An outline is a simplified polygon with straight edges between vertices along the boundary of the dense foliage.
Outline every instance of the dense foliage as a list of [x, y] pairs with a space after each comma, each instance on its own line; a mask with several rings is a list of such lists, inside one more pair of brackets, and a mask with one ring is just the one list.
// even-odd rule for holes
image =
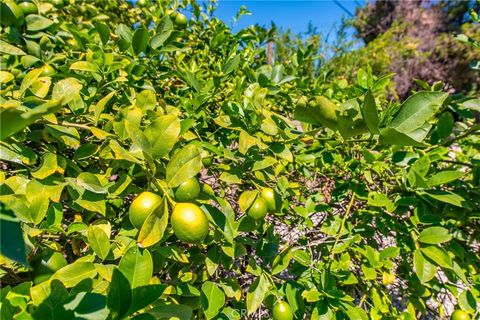
[[234, 33], [221, 21], [212, 16], [214, 5], [186, 1], [173, 3], [138, 1], [137, 6], [121, 0], [66, 1], [58, 0], [18, 3], [12, 0], [1, 0], [0, 81], [1, 294], [1, 319], [278, 319], [414, 319], [450, 316], [476, 319], [480, 300], [480, 129], [472, 112], [480, 110], [480, 100], [474, 96], [451, 96], [441, 91], [442, 84], [426, 85], [403, 101], [390, 101], [386, 92], [393, 74], [374, 75], [367, 65], [356, 70], [353, 82], [326, 72], [309, 72], [316, 59], [315, 43], [284, 46], [291, 53], [290, 60], [268, 64], [267, 45], [273, 33], [256, 26]]

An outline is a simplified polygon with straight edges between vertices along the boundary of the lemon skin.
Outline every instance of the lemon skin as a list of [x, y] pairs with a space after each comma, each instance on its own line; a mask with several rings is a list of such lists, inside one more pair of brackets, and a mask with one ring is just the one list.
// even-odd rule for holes
[[266, 200], [261, 197], [257, 197], [250, 207], [247, 211], [247, 215], [252, 218], [256, 220], [262, 219], [267, 215], [268, 211], [268, 204]]
[[178, 186], [175, 192], [175, 199], [180, 202], [186, 202], [195, 200], [199, 195], [200, 193], [200, 186], [198, 181], [196, 177], [192, 177], [192, 178], [184, 182]]
[[171, 224], [173, 231], [179, 240], [188, 243], [202, 243], [208, 234], [209, 228], [208, 220], [204, 212], [196, 205], [192, 203], [177, 203], [175, 206], [171, 216]]
[[272, 311], [273, 317], [274, 320], [293, 320], [293, 314], [292, 310], [290, 306], [287, 302], [283, 301], [278, 301], [274, 306]]
[[138, 195], [131, 204], [129, 210], [129, 217], [130, 221], [135, 228], [140, 229], [148, 216], [161, 204], [162, 198], [158, 195], [149, 191], [145, 191]]

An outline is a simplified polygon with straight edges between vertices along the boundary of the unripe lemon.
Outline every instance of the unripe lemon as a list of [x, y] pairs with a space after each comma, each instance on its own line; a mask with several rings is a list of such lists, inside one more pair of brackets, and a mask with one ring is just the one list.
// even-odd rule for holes
[[186, 181], [179, 185], [175, 191], [175, 199], [180, 202], [186, 202], [194, 200], [199, 196], [200, 192], [200, 186], [198, 181], [196, 177], [192, 177], [192, 178]]
[[34, 270], [32, 271], [34, 285], [45, 281], [49, 279], [55, 272], [68, 264], [66, 260], [62, 254], [58, 252], [51, 250], [46, 250], [41, 253], [32, 259], [31, 264]]
[[316, 96], [315, 101], [316, 107], [318, 107], [319, 111], [318, 117], [322, 124], [327, 127], [333, 130], [337, 130], [337, 122], [338, 122], [336, 113], [337, 107], [333, 102], [326, 98], [322, 96]]
[[250, 207], [247, 211], [247, 215], [252, 218], [256, 220], [262, 219], [267, 215], [268, 211], [268, 204], [266, 200], [261, 197], [257, 197]]
[[183, 28], [187, 25], [187, 19], [185, 15], [181, 13], [177, 13], [177, 15], [175, 17], [175, 24], [180, 27]]
[[292, 310], [290, 306], [287, 302], [283, 301], [278, 301], [274, 306], [272, 311], [274, 320], [293, 320], [293, 314]]
[[469, 320], [471, 319], [469, 314], [466, 312], [462, 310], [456, 310], [452, 313], [451, 318], [451, 320]]
[[190, 203], [177, 203], [175, 206], [171, 216], [171, 224], [173, 231], [179, 240], [188, 243], [199, 243], [203, 242], [208, 234], [209, 228], [208, 220], [205, 214], [197, 205]]
[[278, 211], [280, 207], [280, 199], [273, 189], [269, 188], [263, 188], [261, 192], [261, 196], [267, 203], [268, 208], [268, 212], [272, 213]]
[[145, 191], [138, 195], [131, 204], [129, 210], [129, 217], [130, 221], [135, 228], [140, 229], [148, 216], [161, 204], [162, 198], [158, 195], [149, 191]]
[[24, 15], [34, 14], [38, 13], [38, 9], [35, 3], [29, 2], [21, 2], [18, 6], [20, 7], [23, 12]]
[[55, 73], [55, 69], [52, 66], [48, 65], [44, 65], [42, 68], [41, 76], [50, 76]]

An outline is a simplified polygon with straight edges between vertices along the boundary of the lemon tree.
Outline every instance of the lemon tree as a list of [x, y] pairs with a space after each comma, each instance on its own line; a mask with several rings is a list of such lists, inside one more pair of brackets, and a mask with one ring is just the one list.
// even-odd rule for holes
[[[1, 0], [0, 67], [0, 138], [1, 318], [10, 319], [412, 319], [460, 316], [475, 319], [479, 316], [480, 287], [479, 224], [480, 193], [479, 124], [475, 117], [479, 109], [478, 92], [450, 94], [442, 91], [442, 83], [426, 84], [402, 101], [391, 96], [392, 74], [373, 74], [367, 65], [359, 67], [353, 82], [324, 70], [318, 63], [318, 44], [312, 39], [290, 39], [273, 28], [253, 26], [235, 31], [214, 16], [214, 2], [94, 0], [88, 1], [47, 0], [29, 1]], [[268, 51], [269, 42], [288, 48], [288, 54]], [[241, 8], [236, 19], [249, 12]]]

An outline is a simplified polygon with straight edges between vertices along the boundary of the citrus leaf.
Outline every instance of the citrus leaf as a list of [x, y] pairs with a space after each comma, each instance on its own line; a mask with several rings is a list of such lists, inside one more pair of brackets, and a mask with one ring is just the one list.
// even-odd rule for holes
[[176, 187], [194, 176], [202, 169], [202, 163], [200, 154], [200, 150], [194, 145], [189, 145], [176, 152], [172, 158], [169, 162], [166, 169], [166, 177], [167, 183], [169, 187]]
[[207, 281], [202, 284], [201, 291], [201, 304], [203, 308], [205, 317], [208, 319], [212, 319], [219, 313], [220, 309], [224, 306], [225, 300], [225, 295], [221, 289], [215, 283], [210, 281]]
[[129, 248], [120, 261], [119, 265], [119, 269], [125, 276], [129, 281], [131, 285], [132, 289], [141, 286], [147, 285], [150, 281], [153, 271], [153, 263], [152, 258], [148, 250], [144, 250], [136, 247], [137, 246]]
[[442, 227], [429, 227], [431, 228], [424, 229], [420, 234], [418, 238], [418, 241], [429, 244], [437, 244], [446, 242], [450, 241], [452, 237], [449, 233], [448, 230]]
[[147, 217], [142, 226], [139, 233], [138, 238], [138, 243], [140, 243], [143, 248], [149, 247], [159, 242], [162, 238], [168, 224], [168, 207], [165, 198], [164, 198], [161, 204]]

